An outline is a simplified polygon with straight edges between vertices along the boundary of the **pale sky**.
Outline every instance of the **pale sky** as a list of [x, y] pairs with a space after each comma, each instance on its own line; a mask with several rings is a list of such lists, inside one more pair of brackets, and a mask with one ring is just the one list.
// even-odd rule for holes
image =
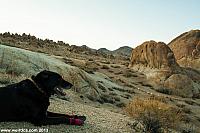
[[106, 48], [112, 50], [116, 49], [122, 46], [126, 46], [135, 47], [145, 41], [149, 40], [162, 41], [167, 43], [181, 33], [194, 29], [200, 29], [200, 0], [0, 0], [0, 32], [23, 33], [31, 34], [43, 39], [48, 38], [54, 40], [54, 41], [61, 40], [72, 45], [86, 45], [92, 48], [98, 49], [99, 48]]

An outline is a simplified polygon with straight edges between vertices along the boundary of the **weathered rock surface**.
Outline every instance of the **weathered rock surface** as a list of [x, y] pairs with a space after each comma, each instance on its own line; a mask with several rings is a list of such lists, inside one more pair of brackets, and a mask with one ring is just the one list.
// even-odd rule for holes
[[[25, 77], [30, 77], [31, 75], [35, 75], [39, 72], [45, 69], [45, 70], [49, 70], [54, 71], [60, 74], [64, 77], [64, 79], [70, 82], [74, 85], [73, 90], [83, 95], [90, 100], [106, 102], [102, 100], [102, 95], [109, 94], [109, 88], [122, 88], [122, 87], [112, 82], [106, 75], [97, 73], [91, 74], [85, 72], [77, 67], [71, 66], [57, 59], [52, 56], [46, 55], [42, 53], [30, 52], [32, 51], [24, 50], [19, 48], [11, 47], [3, 45], [0, 45], [0, 72], [4, 73], [8, 73], [16, 75], [25, 75]], [[122, 101], [117, 101], [113, 100], [111, 104], [117, 104]], [[104, 86], [103, 90], [100, 89], [99, 86]]]
[[174, 74], [170, 76], [164, 83], [164, 87], [166, 87], [171, 90], [173, 94], [179, 95], [185, 97], [192, 97], [193, 95], [194, 89], [194, 85], [193, 85], [194, 83], [192, 79], [185, 75], [179, 74]]
[[200, 78], [199, 77], [199, 73], [194, 70], [185, 69], [180, 67], [176, 61], [175, 57], [172, 50], [164, 43], [163, 42], [147, 41], [142, 44], [134, 49], [133, 49], [131, 58], [131, 62], [129, 66], [133, 69], [144, 73], [151, 84], [157, 89], [165, 87], [165, 88], [170, 89], [173, 94], [182, 96], [187, 97], [192, 97], [193, 95], [194, 94], [199, 93], [199, 84], [195, 82], [197, 82]]
[[132, 48], [128, 46], [123, 46], [115, 50], [111, 51], [105, 48], [101, 48], [96, 51], [100, 54], [107, 55], [112, 55], [114, 57], [119, 57], [117, 58], [122, 57], [130, 58], [129, 57], [131, 56]]
[[195, 68], [200, 70], [200, 30], [190, 30], [192, 31], [186, 32], [184, 33], [174, 39], [169, 43], [169, 47], [171, 48], [174, 53], [175, 57], [177, 61], [181, 66]]
[[131, 62], [130, 66], [140, 65], [145, 67], [161, 69], [163, 68], [167, 68], [169, 69], [172, 67], [177, 67], [178, 65], [176, 62], [174, 55], [170, 48], [164, 43], [163, 42], [147, 41], [148, 42], [144, 42], [144, 43], [137, 47], [132, 51]]
[[164, 80], [168, 77], [174, 73], [176, 73], [181, 70], [180, 69], [179, 65], [177, 64], [173, 53], [169, 47], [164, 43], [163, 42], [147, 41], [142, 44], [134, 49], [133, 49], [132, 53], [131, 58], [130, 57], [131, 62], [129, 66], [130, 67], [141, 72], [143, 72], [148, 76], [146, 77], [151, 79], [154, 78], [156, 82], [157, 83], [158, 83], [163, 80]]
[[130, 57], [131, 56], [132, 48], [128, 46], [125, 46], [121, 47], [111, 52], [115, 55], [120, 55]]

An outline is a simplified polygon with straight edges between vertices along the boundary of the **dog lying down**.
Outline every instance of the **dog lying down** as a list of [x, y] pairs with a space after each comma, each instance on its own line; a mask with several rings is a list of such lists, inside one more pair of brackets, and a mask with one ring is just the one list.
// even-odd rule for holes
[[47, 111], [48, 107], [50, 104], [49, 100], [50, 96], [54, 94], [61, 95], [65, 95], [65, 94], [62, 89], [62, 88], [69, 89], [72, 87], [72, 84], [66, 81], [58, 74], [54, 72], [44, 70], [35, 76], [32, 76], [31, 79], [27, 79], [15, 84], [12, 84], [5, 87], [1, 87], [0, 90], [0, 122], [12, 121], [16, 122], [17, 121], [26, 121], [31, 123], [35, 125], [35, 126], [50, 125], [62, 124], [75, 125], [83, 125], [86, 118], [85, 116], [72, 116], [64, 114], [60, 114]]

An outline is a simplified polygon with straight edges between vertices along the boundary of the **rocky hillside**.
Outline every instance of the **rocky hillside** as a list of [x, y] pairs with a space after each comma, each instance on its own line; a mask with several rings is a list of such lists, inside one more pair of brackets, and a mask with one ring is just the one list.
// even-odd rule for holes
[[[131, 48], [126, 46], [118, 49], [114, 51], [105, 50], [104, 48], [98, 50], [94, 49], [91, 48], [85, 45], [79, 46], [73, 45], [69, 45], [69, 44], [62, 41], [58, 41], [56, 42], [52, 40], [48, 39], [43, 39], [45, 40], [36, 37], [29, 34], [28, 35], [24, 33], [21, 35], [16, 33], [14, 34], [8, 33], [10, 32], [6, 32], [4, 33], [0, 33], [0, 43], [5, 45], [14, 46], [20, 48], [31, 50], [39, 49], [39, 50], [35, 52], [43, 52], [58, 55], [66, 55], [70, 56], [70, 53], [73, 53], [91, 56], [96, 56], [106, 58], [114, 58], [125, 59], [129, 58]], [[52, 51], [52, 49], [56, 49], [56, 51]]]
[[[82, 96], [78, 98], [81, 102], [82, 98], [85, 98], [89, 102], [91, 101], [101, 105], [101, 104], [106, 103], [118, 106], [123, 106], [124, 102], [125, 102], [129, 99], [123, 97], [123, 95], [128, 91], [132, 92], [130, 91], [132, 90], [126, 90], [121, 86], [111, 81], [111, 79], [105, 75], [101, 73], [96, 72], [88, 73], [81, 69], [77, 67], [69, 65], [62, 61], [64, 61], [68, 59], [62, 57], [48, 56], [44, 54], [40, 53], [33, 52], [17, 48], [1, 45], [0, 46], [0, 68], [1, 72], [14, 74], [15, 75], [25, 75], [25, 77], [29, 77], [32, 75], [34, 75], [42, 70], [49, 70], [57, 72], [64, 76], [66, 80], [71, 82], [74, 86], [74, 90], [80, 94], [78, 95], [83, 95]], [[125, 90], [123, 91], [125, 92], [119, 91], [120, 90]]]
[[[43, 70], [49, 70], [54, 71], [62, 75], [64, 79], [70, 82], [75, 86], [70, 90], [66, 90], [67, 96], [63, 97], [58, 97], [64, 100], [62, 100], [52, 97], [51, 101], [51, 105], [48, 109], [55, 112], [74, 114], [72, 113], [78, 114], [85, 115], [88, 119], [83, 127], [67, 126], [63, 124], [56, 126], [45, 126], [42, 128], [48, 128], [50, 132], [102, 132], [102, 133], [109, 132], [130, 132], [136, 130], [140, 131], [145, 130], [141, 123], [135, 120], [131, 119], [128, 116], [122, 115], [122, 108], [127, 104], [134, 93], [133, 87], [129, 88], [118, 84], [111, 79], [107, 76], [102, 73], [96, 72], [93, 71], [89, 73], [77, 67], [67, 64], [70, 59], [61, 56], [49, 55], [43, 53], [39, 53], [13, 47], [2, 45], [0, 43], [0, 86], [2, 86], [20, 81], [38, 73]], [[22, 122], [17, 123], [11, 122], [3, 122], [5, 123], [0, 123], [1, 127], [0, 128], [37, 128], [32, 125], [28, 123]], [[114, 113], [116, 109], [119, 113]], [[128, 124], [132, 123], [131, 126]], [[139, 124], [139, 127], [136, 126]]]
[[[142, 72], [146, 74], [148, 80], [153, 84], [155, 88], [160, 89], [164, 89], [170, 91], [170, 93], [186, 97], [192, 97], [200, 92], [200, 86], [199, 79], [200, 81], [200, 76], [198, 72], [191, 71], [187, 71], [179, 66], [177, 62], [171, 49], [164, 43], [163, 42], [147, 41], [137, 47], [132, 51], [131, 62], [129, 66], [131, 68], [138, 71]], [[198, 81], [197, 79], [193, 78], [198, 76]]]
[[195, 68], [200, 70], [200, 30], [192, 30], [188, 32], [186, 32], [184, 33], [174, 39], [168, 44], [170, 48], [171, 48], [174, 53], [175, 57], [177, 61], [181, 66]]
[[[35, 74], [44, 69], [54, 71], [60, 73], [65, 79], [74, 85], [71, 90], [66, 90], [67, 96], [56, 98], [54, 95], [51, 100], [51, 105], [49, 110], [62, 113], [86, 115], [88, 119], [83, 127], [61, 125], [55, 126], [44, 126], [44, 128], [48, 128], [50, 132], [119, 132], [145, 132], [145, 124], [137, 121], [133, 113], [132, 118], [125, 116], [124, 107], [131, 101], [135, 101], [135, 99], [144, 99], [145, 103], [149, 106], [146, 100], [151, 99], [163, 102], [168, 106], [172, 107], [176, 110], [178, 109], [183, 115], [183, 119], [181, 123], [175, 122], [176, 127], [171, 128], [181, 132], [192, 132], [199, 131], [200, 125], [200, 74], [198, 70], [191, 68], [185, 68], [178, 64], [172, 50], [165, 43], [152, 41], [148, 41], [133, 49], [131, 55], [131, 62], [125, 58], [117, 58], [113, 55], [108, 56], [100, 53], [84, 45], [82, 46], [68, 45], [61, 41], [57, 42], [49, 40], [41, 40], [29, 35], [16, 35], [5, 33], [0, 35], [0, 41], [4, 44], [0, 46], [0, 86], [18, 82]], [[15, 123], [10, 122], [0, 123], [2, 128], [37, 128], [30, 124], [21, 122]], [[143, 112], [146, 118], [147, 108], [138, 103], [141, 108], [137, 113]], [[127, 52], [126, 47], [119, 50]], [[154, 111], [160, 111], [157, 107]], [[149, 116], [151, 122], [151, 118], [158, 118]], [[13, 42], [12, 38], [17, 38]], [[161, 115], [161, 119], [166, 118]], [[170, 129], [170, 132], [175, 132]]]
[[130, 57], [132, 50], [132, 48], [128, 46], [125, 46], [121, 47], [111, 52], [115, 55], [120, 55]]
[[105, 48], [101, 48], [97, 50], [98, 53], [109, 54], [111, 54], [111, 51]]
[[137, 65], [151, 68], [162, 69], [173, 69], [173, 67], [178, 67], [178, 65], [175, 60], [174, 55], [170, 48], [164, 43], [162, 42], [149, 41], [145, 42], [134, 49], [133, 49], [131, 57], [131, 61], [130, 66], [134, 66]]
[[107, 54], [107, 55], [122, 56], [123, 57], [124, 56], [128, 58], [130, 57], [132, 50], [132, 48], [128, 46], [125, 46], [121, 47], [115, 50], [111, 51], [105, 48], [101, 48], [97, 50], [98, 53]]

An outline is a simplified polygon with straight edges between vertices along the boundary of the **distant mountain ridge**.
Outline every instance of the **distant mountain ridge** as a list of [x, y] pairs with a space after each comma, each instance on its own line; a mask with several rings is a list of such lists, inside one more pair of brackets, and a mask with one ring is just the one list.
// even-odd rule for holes
[[126, 56], [130, 57], [129, 56], [131, 55], [132, 49], [131, 47], [127, 46], [123, 46], [119, 48], [113, 51], [112, 50], [113, 54], [117, 55], [118, 54]]
[[52, 51], [52, 48], [57, 48], [60, 46], [65, 49], [71, 52], [77, 53], [79, 54], [94, 55], [106, 57], [116, 57], [129, 58], [132, 50], [132, 48], [127, 46], [124, 46], [112, 51], [108, 50], [105, 48], [101, 48], [97, 50], [95, 49], [93, 49], [85, 45], [79, 46], [73, 45], [69, 45], [69, 44], [62, 41], [58, 41], [56, 42], [52, 40], [48, 39], [41, 39], [36, 37], [29, 34], [28, 35], [24, 33], [22, 35], [18, 34], [17, 33], [13, 34], [9, 32], [4, 32], [6, 33], [0, 33], [0, 43], [3, 44], [22, 48], [29, 49], [29, 47], [43, 48], [46, 47], [50, 48]]
[[130, 57], [132, 50], [132, 48], [128, 46], [123, 46], [115, 50], [111, 51], [105, 48], [101, 48], [97, 50], [98, 52], [106, 54], [111, 54], [117, 56], [125, 56]]

